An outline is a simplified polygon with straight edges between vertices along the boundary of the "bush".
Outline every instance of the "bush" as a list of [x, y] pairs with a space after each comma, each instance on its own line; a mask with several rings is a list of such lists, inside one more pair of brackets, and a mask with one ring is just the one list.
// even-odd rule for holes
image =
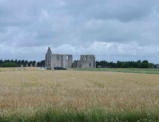
[[3, 67], [18, 67], [18, 65], [16, 63], [12, 62], [5, 62], [7, 63], [3, 63], [2, 66]]

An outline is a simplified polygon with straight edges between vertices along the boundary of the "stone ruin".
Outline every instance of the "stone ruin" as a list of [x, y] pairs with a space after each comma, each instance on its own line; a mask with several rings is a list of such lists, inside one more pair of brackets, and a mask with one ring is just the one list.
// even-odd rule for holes
[[94, 55], [81, 55], [80, 58], [79, 62], [78, 60], [73, 62], [72, 67], [75, 68], [96, 68], [96, 64], [95, 57]]
[[64, 54], [66, 55], [60, 54], [53, 54], [50, 48], [48, 48], [48, 50], [46, 54], [45, 61], [45, 65], [47, 69], [51, 69], [50, 70], [55, 68], [56, 67], [71, 68], [72, 67], [72, 63], [73, 59], [72, 60], [72, 55], [68, 55]]
[[96, 64], [95, 57], [94, 55], [82, 55], [80, 56], [80, 60], [74, 61], [73, 63], [73, 56], [70, 54], [53, 54], [50, 48], [49, 47], [45, 57], [45, 67], [50, 70], [52, 70], [56, 67], [60, 67], [68, 69], [69, 68], [96, 68]]

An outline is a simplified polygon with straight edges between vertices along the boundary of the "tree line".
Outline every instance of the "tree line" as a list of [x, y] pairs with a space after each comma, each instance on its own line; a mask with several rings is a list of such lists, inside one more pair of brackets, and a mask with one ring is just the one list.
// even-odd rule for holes
[[151, 63], [150, 63], [146, 60], [142, 61], [141, 60], [137, 61], [125, 61], [127, 62], [117, 61], [116, 63], [112, 62], [102, 61], [97, 61], [96, 64], [97, 68], [155, 68], [155, 64]]
[[32, 67], [30, 66], [37, 67], [44, 67], [45, 65], [45, 61], [43, 60], [38, 62], [36, 61], [19, 60], [0, 60], [0, 67], [23, 67], [21, 66], [26, 67]]
[[[104, 60], [102, 61], [96, 61], [96, 67], [99, 68], [155, 68], [155, 64], [151, 63], [150, 64], [147, 60], [141, 61], [142, 60], [136, 61], [127, 61], [125, 62], [121, 61], [113, 62], [109, 62]], [[38, 62], [36, 61], [19, 60], [18, 60], [0, 60], [0, 67], [22, 67], [20, 66], [27, 67], [45, 67], [45, 60], [39, 61]]]

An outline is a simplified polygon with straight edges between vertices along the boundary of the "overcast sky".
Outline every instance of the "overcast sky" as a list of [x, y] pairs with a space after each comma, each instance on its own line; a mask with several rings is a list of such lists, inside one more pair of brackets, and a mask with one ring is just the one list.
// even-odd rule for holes
[[73, 54], [76, 59], [79, 54], [95, 54], [98, 61], [103, 59], [116, 61], [117, 60], [136, 60], [140, 59], [142, 60], [147, 59], [152, 62], [159, 63], [159, 0], [0, 0], [0, 59], [16, 59], [43, 60], [48, 46], [52, 48], [52, 53], [68, 53]]

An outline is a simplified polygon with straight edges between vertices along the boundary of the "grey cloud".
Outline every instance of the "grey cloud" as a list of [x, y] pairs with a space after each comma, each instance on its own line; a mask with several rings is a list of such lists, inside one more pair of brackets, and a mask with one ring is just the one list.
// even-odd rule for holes
[[[143, 57], [157, 56], [159, 49], [158, 44], [159, 46], [159, 34], [159, 25], [158, 21], [159, 17], [158, 0], [152, 0], [154, 1], [146, 0], [95, 0], [49, 0], [45, 1], [41, 0], [14, 0], [14, 2], [10, 2], [10, 0], [0, 0], [0, 53], [0, 57], [9, 58], [24, 58], [33, 59], [35, 55], [36, 59], [42, 59], [48, 46], [51, 46], [56, 53], [73, 53], [74, 55], [78, 55], [82, 53], [96, 53], [98, 60], [100, 56], [104, 58], [110, 57], [114, 55], [119, 56], [117, 57], [124, 56], [133, 56], [137, 59]], [[159, 59], [152, 57], [154, 62]], [[8, 53], [6, 55], [4, 52], [8, 49]]]
[[89, 0], [85, 1], [81, 0], [77, 2], [72, 0], [70, 0], [70, 6], [68, 6], [68, 8], [73, 6], [73, 10], [69, 8], [69, 12], [74, 14], [78, 16], [79, 15], [82, 17], [86, 17], [100, 19], [116, 19], [122, 21], [130, 21], [137, 20], [149, 15], [153, 10], [158, 2], [157, 0], [152, 1], [144, 0], [132, 0], [134, 1], [128, 0], [119, 0], [121, 1], [115, 0], [99, 0], [98, 2], [95, 0]]

